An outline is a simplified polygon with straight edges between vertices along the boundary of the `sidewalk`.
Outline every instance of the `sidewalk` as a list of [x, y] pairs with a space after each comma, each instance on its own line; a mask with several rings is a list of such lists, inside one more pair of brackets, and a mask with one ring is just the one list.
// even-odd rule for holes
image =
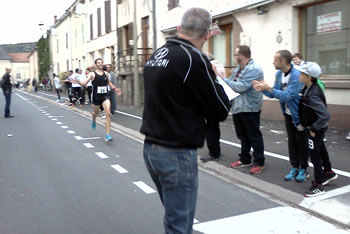
[[[283, 181], [284, 172], [288, 170], [289, 166], [288, 161], [284, 160], [279, 160], [273, 157], [267, 157], [266, 162], [267, 167], [260, 175], [250, 175], [248, 170], [232, 169], [227, 166], [234, 160], [239, 151], [238, 144], [239, 143], [232, 128], [232, 116], [229, 116], [227, 120], [221, 124], [222, 135], [221, 133], [222, 145], [222, 159], [217, 162], [199, 163], [200, 168], [234, 183], [241, 184], [252, 189], [259, 191], [269, 196], [317, 215], [334, 221], [350, 229], [350, 175], [347, 177], [349, 169], [349, 160], [350, 142], [345, 140], [347, 130], [334, 128], [330, 127], [327, 133], [327, 147], [330, 153], [334, 168], [340, 169], [345, 176], [340, 175], [338, 180], [335, 181], [335, 185], [330, 185], [326, 187], [326, 194], [313, 198], [304, 198], [301, 193], [310, 186], [310, 180], [304, 183], [292, 183]], [[112, 128], [131, 136], [139, 142], [143, 143], [143, 136], [139, 132], [143, 107], [137, 107], [118, 104], [118, 112], [112, 116]], [[287, 156], [287, 141], [283, 121], [273, 121], [261, 120], [261, 130], [264, 136], [265, 146], [265, 150], [282, 157]], [[84, 105], [81, 107], [71, 108], [72, 110], [90, 118], [92, 109], [90, 105]], [[39, 92], [31, 95], [39, 96], [54, 103], [55, 95], [49, 95]], [[205, 147], [199, 150], [199, 154], [203, 155], [207, 153], [206, 145]], [[234, 147], [223, 142], [227, 140], [236, 144]], [[98, 118], [98, 121], [103, 124], [105, 121]], [[308, 171], [312, 172], [311, 167]]]

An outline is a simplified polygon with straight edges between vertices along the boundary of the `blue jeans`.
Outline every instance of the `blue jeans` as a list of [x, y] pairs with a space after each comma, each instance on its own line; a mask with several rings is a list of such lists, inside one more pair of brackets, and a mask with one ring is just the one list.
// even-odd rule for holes
[[6, 117], [10, 116], [10, 112], [11, 98], [11, 92], [4, 92], [5, 100], [5, 117]]
[[165, 230], [167, 234], [176, 234], [174, 233], [188, 234], [192, 233], [192, 228], [195, 212], [198, 187], [198, 176], [197, 153], [197, 149], [179, 149], [167, 148], [159, 145], [144, 143], [144, 161], [152, 179], [156, 186], [162, 203], [165, 209], [164, 224]]

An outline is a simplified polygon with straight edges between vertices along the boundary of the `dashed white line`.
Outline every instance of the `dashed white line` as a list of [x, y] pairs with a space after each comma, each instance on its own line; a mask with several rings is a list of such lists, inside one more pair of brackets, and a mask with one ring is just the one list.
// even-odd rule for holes
[[87, 148], [94, 148], [94, 146], [92, 144], [88, 143], [83, 143], [83, 145]]
[[72, 130], [68, 130], [67, 133], [71, 134], [75, 134], [76, 133]]
[[117, 171], [122, 174], [127, 173], [128, 173], [128, 171], [119, 165], [115, 164], [116, 165], [111, 165], [111, 167], [115, 169]]
[[53, 118], [53, 116], [48, 116], [48, 118]]
[[67, 126], [61, 126], [61, 128], [66, 129], [70, 128]]
[[60, 125], [64, 123], [61, 122], [56, 122], [56, 124]]
[[99, 139], [102, 137], [92, 137], [84, 138], [80, 136], [74, 136], [76, 140], [92, 140]]
[[138, 182], [133, 182], [134, 184], [146, 193], [149, 194], [157, 192], [152, 188], [143, 182], [141, 181], [136, 181]]
[[95, 152], [96, 155], [102, 159], [110, 158], [107, 156], [107, 155], [102, 152]]
[[51, 114], [47, 113], [44, 115], [48, 116]]
[[50, 119], [53, 121], [57, 121], [59, 119]]

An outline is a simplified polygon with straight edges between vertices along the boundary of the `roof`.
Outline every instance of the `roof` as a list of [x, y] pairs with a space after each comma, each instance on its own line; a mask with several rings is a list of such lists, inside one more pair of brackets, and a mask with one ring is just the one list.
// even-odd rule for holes
[[7, 53], [22, 53], [31, 52], [36, 46], [36, 42], [29, 42], [31, 43], [26, 43], [10, 44], [6, 44], [0, 45]]
[[11, 61], [14, 62], [29, 62], [29, 58], [28, 57], [30, 53], [8, 53], [8, 56], [11, 57]]
[[0, 60], [11, 60], [11, 59], [8, 55], [6, 51], [0, 46]]

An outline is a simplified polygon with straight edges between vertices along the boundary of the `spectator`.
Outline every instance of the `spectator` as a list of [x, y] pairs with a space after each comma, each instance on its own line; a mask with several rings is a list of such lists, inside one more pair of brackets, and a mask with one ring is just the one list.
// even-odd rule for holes
[[57, 99], [56, 102], [59, 102], [60, 100], [60, 90], [61, 86], [60, 79], [55, 73], [53, 75], [54, 79], [54, 83], [57, 95]]
[[303, 86], [303, 85], [299, 80], [300, 72], [291, 64], [292, 54], [287, 50], [280, 50], [275, 53], [273, 64], [277, 70], [275, 80], [274, 86], [272, 87], [262, 81], [254, 81], [254, 88], [258, 91], [262, 91], [267, 96], [271, 98], [276, 98], [280, 100], [280, 103], [285, 120], [285, 125], [288, 138], [288, 144], [289, 160], [292, 167], [289, 173], [283, 178], [287, 181], [294, 180], [298, 182], [304, 182], [309, 176], [307, 171], [308, 163], [308, 155], [307, 138], [305, 130], [301, 125], [300, 122], [298, 110], [299, 100], [299, 94]]
[[295, 53], [292, 58], [293, 64], [295, 65], [302, 66], [304, 63], [302, 55], [299, 53]]
[[216, 76], [206, 55], [201, 52], [203, 46], [210, 36], [210, 27], [212, 20], [210, 13], [202, 8], [190, 8], [183, 15], [181, 25], [177, 27], [179, 36], [167, 39], [167, 43], [153, 53], [146, 63], [144, 71], [144, 79], [145, 101], [141, 131], [145, 135], [144, 152], [144, 158], [146, 166], [157, 188], [161, 200], [165, 210], [164, 225], [166, 233], [175, 233], [188, 234], [192, 233], [192, 228], [195, 212], [197, 198], [198, 182], [197, 147], [203, 147], [206, 130], [205, 119], [213, 119], [217, 121], [223, 121], [227, 116], [230, 104], [227, 97], [222, 88], [216, 81]]
[[324, 185], [337, 178], [337, 174], [333, 171], [327, 150], [323, 139], [328, 127], [328, 122], [330, 118], [330, 115], [327, 109], [326, 99], [323, 91], [317, 83], [317, 79], [321, 76], [321, 67], [316, 63], [312, 62], [308, 62], [300, 67], [295, 68], [300, 71], [300, 81], [305, 85], [301, 93], [302, 95], [299, 106], [299, 113], [302, 126], [307, 128], [307, 133], [310, 157], [314, 167], [314, 181], [312, 181], [312, 185], [309, 190], [304, 193], [304, 196], [309, 197], [313, 197], [325, 193]]
[[252, 147], [253, 149], [253, 166], [250, 171], [251, 174], [259, 174], [264, 168], [265, 157], [264, 156], [264, 146], [263, 137], [260, 128], [260, 117], [262, 102], [262, 93], [253, 89], [253, 81], [256, 80], [261, 81], [264, 79], [262, 70], [251, 57], [251, 52], [249, 47], [243, 45], [236, 48], [234, 56], [236, 62], [239, 66], [234, 71], [230, 78], [224, 81], [236, 92], [241, 94], [233, 101], [232, 106], [233, 122], [235, 127], [236, 133], [241, 142], [241, 152], [239, 155], [239, 159], [230, 165], [231, 168], [235, 168], [246, 167], [252, 165], [252, 157], [250, 153]]
[[3, 91], [4, 97], [5, 95], [5, 108], [4, 117], [7, 118], [12, 118], [15, 116], [11, 115], [10, 107], [11, 103], [12, 86], [11, 81], [11, 77], [10, 72], [11, 74], [11, 70], [10, 68], [6, 68], [5, 71], [5, 73], [2, 78], [1, 83], [1, 87]]

